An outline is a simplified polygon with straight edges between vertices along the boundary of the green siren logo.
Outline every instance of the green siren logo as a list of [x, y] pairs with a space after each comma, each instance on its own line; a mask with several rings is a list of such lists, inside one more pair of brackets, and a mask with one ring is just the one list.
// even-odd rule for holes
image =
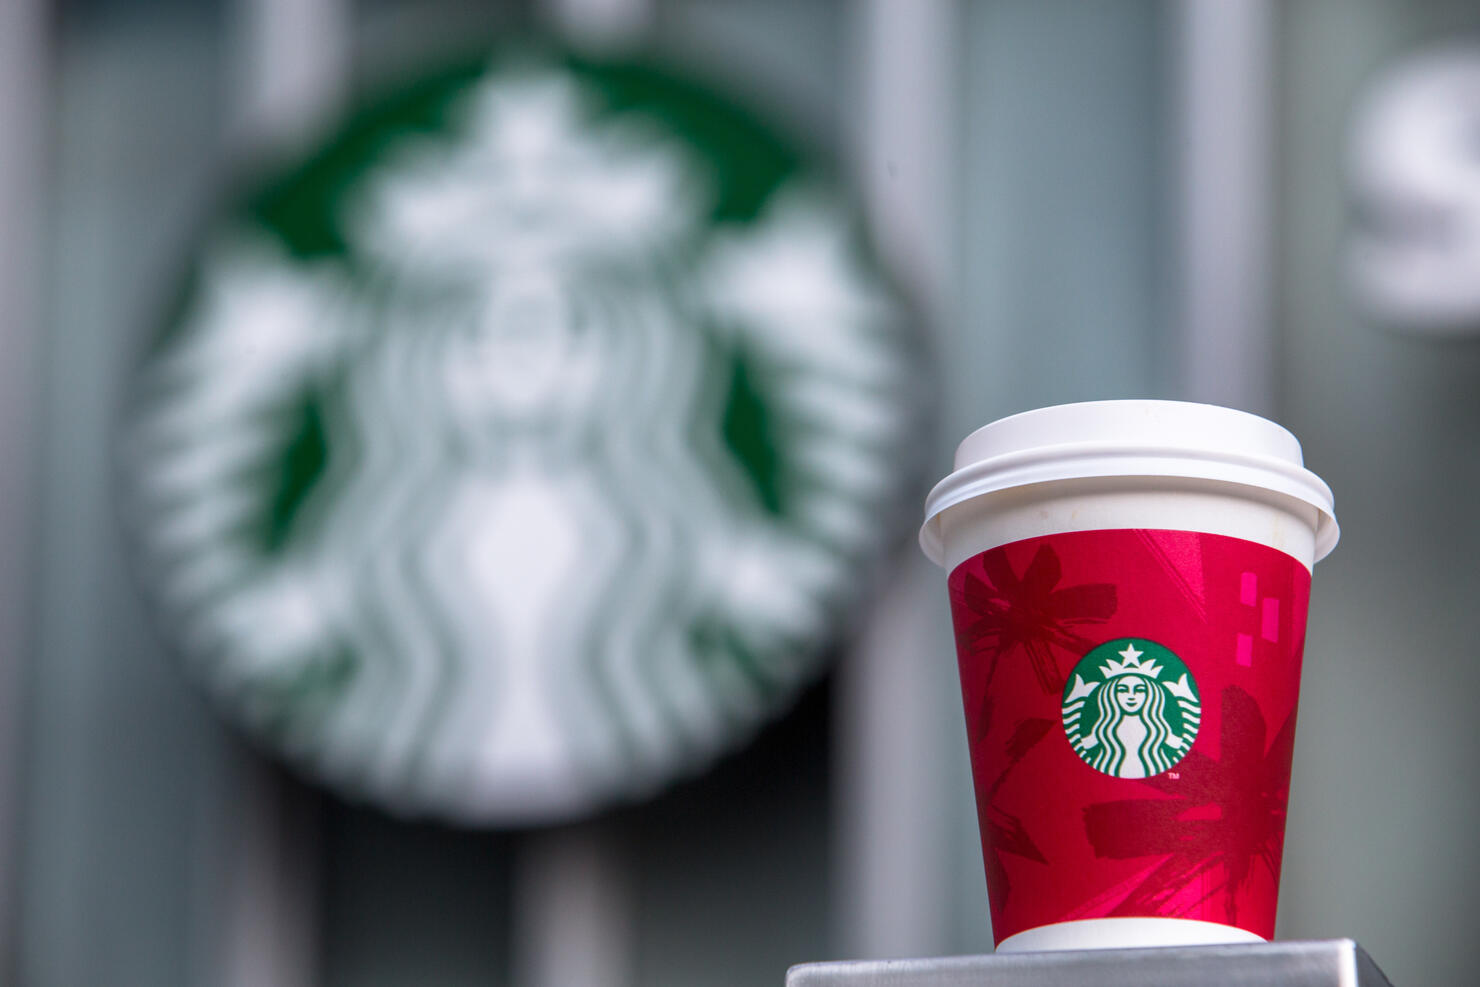
[[647, 795], [739, 745], [813, 676], [891, 539], [909, 529], [927, 374], [909, 311], [872, 259], [845, 197], [795, 149], [739, 108], [664, 71], [518, 50], [422, 79], [367, 105], [304, 163], [270, 178], [221, 217], [201, 245], [178, 310], [144, 359], [124, 437], [125, 505], [141, 573], [171, 645], [228, 714], [323, 781], [396, 810], [487, 824], [542, 824]]
[[1077, 756], [1099, 772], [1122, 778], [1144, 778], [1162, 774], [1182, 760], [1195, 740], [1202, 715], [1197, 683], [1186, 666], [1172, 651], [1150, 640], [1124, 638], [1098, 645], [1078, 663], [1065, 690], [1062, 706], [1063, 728]]

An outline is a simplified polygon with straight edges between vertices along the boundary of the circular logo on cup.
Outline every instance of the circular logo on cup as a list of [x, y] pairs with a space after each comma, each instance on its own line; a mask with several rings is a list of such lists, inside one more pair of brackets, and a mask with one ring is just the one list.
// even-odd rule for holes
[[1200, 694], [1194, 677], [1185, 664], [1168, 648], [1146, 639], [1120, 638], [1099, 645], [1079, 660], [1065, 689], [1062, 705], [1062, 721], [1067, 738], [1078, 756], [1097, 771], [1120, 778], [1145, 778], [1165, 773], [1183, 759], [1197, 736], [1201, 715]]

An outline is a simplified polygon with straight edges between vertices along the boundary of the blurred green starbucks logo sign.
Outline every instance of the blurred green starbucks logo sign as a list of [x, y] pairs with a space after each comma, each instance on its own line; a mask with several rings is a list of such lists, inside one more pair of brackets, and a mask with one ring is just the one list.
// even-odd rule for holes
[[870, 262], [841, 199], [795, 151], [734, 106], [662, 72], [638, 66], [528, 59], [489, 62], [423, 81], [361, 111], [310, 159], [245, 196], [208, 234], [178, 314], [144, 360], [124, 444], [129, 515], [145, 579], [173, 644], [223, 708], [297, 764], [341, 790], [395, 810], [488, 824], [536, 823], [579, 815], [651, 792], [738, 744], [817, 670], [892, 539], [911, 524], [923, 394], [921, 351], [904, 309]]

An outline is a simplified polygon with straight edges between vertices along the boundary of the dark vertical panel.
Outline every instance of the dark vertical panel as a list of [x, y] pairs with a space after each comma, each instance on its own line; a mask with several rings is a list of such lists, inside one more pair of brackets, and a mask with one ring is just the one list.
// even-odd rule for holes
[[413, 983], [440, 987], [496, 987], [507, 982], [509, 861], [513, 838], [503, 835], [451, 829], [431, 824], [398, 821], [370, 808], [330, 800], [325, 826], [330, 837], [324, 852], [323, 984], [327, 987], [402, 987]]

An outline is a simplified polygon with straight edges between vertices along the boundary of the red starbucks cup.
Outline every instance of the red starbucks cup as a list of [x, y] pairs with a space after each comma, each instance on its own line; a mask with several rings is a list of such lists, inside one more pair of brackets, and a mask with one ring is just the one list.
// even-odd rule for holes
[[1141, 400], [1082, 403], [1034, 410], [984, 426], [960, 443], [953, 472], [929, 494], [920, 540], [927, 555], [947, 570], [994, 935], [1001, 951], [1255, 942], [1273, 935], [1311, 571], [1338, 541], [1331, 492], [1303, 463], [1299, 442], [1285, 428], [1252, 414], [1201, 404]]

